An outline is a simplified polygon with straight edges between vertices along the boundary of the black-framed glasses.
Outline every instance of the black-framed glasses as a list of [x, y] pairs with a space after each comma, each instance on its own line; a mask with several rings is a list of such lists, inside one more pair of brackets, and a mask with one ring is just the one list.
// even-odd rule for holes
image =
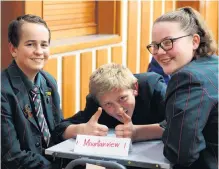
[[145, 47], [149, 50], [148, 51], [153, 55], [156, 55], [158, 52], [160, 46], [164, 51], [166, 51], [171, 50], [173, 47], [173, 42], [177, 40], [178, 39], [183, 38], [189, 36], [191, 36], [191, 34], [189, 34], [187, 35], [175, 38], [164, 39], [164, 40], [157, 44], [155, 43], [150, 44]]

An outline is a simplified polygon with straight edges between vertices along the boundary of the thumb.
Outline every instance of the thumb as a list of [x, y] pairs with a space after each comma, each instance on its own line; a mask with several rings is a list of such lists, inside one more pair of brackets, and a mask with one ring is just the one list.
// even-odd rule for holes
[[100, 107], [98, 107], [98, 109], [95, 114], [91, 117], [90, 121], [94, 122], [98, 122], [100, 115], [101, 117], [102, 112], [102, 108]]

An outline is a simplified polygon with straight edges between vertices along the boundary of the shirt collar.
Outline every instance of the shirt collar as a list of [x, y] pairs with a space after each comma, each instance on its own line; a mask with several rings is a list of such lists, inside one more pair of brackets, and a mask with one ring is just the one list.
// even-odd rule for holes
[[16, 66], [17, 66], [18, 71], [21, 78], [24, 83], [25, 87], [26, 87], [28, 92], [32, 89], [33, 89], [35, 85], [36, 86], [40, 87], [40, 77], [38, 72], [35, 78], [35, 83], [34, 83], [30, 80], [28, 78], [24, 73], [18, 66], [14, 60]]

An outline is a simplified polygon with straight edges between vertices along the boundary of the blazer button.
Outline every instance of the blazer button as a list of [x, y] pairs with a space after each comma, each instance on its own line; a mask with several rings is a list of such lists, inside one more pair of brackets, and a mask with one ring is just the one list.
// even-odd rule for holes
[[40, 143], [38, 142], [34, 145], [37, 147], [41, 146], [40, 145]]

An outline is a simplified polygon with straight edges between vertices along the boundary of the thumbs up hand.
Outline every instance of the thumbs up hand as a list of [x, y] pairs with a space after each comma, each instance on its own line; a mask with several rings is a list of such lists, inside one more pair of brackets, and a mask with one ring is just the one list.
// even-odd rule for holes
[[115, 131], [116, 137], [123, 138], [129, 138], [134, 139], [136, 131], [136, 130], [131, 120], [131, 117], [126, 114], [122, 108], [120, 108], [121, 118], [122, 116], [123, 122], [124, 124], [117, 125], [115, 129]]
[[98, 120], [102, 113], [102, 109], [100, 106], [97, 111], [90, 119], [87, 123], [81, 125], [83, 125], [83, 132], [81, 133], [88, 135], [102, 136], [106, 136], [108, 132], [108, 127], [104, 125], [99, 124], [98, 121]]

